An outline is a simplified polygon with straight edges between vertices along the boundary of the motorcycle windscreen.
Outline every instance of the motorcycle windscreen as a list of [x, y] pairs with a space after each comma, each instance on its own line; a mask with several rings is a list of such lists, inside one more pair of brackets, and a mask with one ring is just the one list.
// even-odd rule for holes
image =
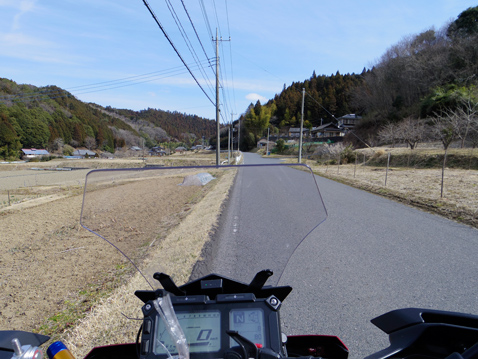
[[264, 165], [123, 169], [92, 171], [87, 175], [80, 224], [110, 244], [123, 254], [143, 275], [152, 287], [156, 288], [160, 285], [152, 278], [153, 272], [165, 272], [177, 280], [182, 278], [184, 282], [189, 279], [175, 272], [180, 271], [190, 274], [195, 261], [202, 260], [210, 271], [249, 283], [257, 272], [268, 268], [275, 273], [267, 284], [277, 284], [281, 274], [294, 251], [313, 231], [326, 217], [326, 211], [314, 176], [309, 167], [302, 165]]

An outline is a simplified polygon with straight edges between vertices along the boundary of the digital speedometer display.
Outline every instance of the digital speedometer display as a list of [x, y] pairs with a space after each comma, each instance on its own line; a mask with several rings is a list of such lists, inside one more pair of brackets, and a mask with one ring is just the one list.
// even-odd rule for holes
[[[176, 312], [179, 323], [187, 339], [189, 347], [191, 353], [197, 353], [216, 352], [220, 350], [221, 346], [221, 324], [221, 315], [220, 311], [198, 311], [196, 312]], [[164, 322], [158, 317], [156, 325], [153, 353], [158, 354], [167, 354], [167, 350], [172, 355], [177, 354], [177, 350], [170, 337]]]
[[[231, 330], [236, 331], [241, 335], [253, 342], [253, 343], [265, 345], [265, 338], [264, 315], [262, 309], [252, 308], [247, 309], [234, 309], [229, 312], [229, 325]], [[237, 344], [232, 338], [230, 344], [232, 346], [236, 346]]]

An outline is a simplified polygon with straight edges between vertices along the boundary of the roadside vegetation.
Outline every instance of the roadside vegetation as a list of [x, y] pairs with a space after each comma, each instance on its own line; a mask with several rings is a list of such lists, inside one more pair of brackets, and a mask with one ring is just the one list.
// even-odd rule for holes
[[[471, 148], [459, 148], [459, 142], [455, 142], [448, 154], [447, 166], [443, 172], [443, 164], [444, 152], [439, 143], [426, 143], [413, 150], [402, 146], [389, 147], [385, 146], [355, 150], [342, 144], [330, 145], [318, 145], [314, 150], [313, 154], [308, 156], [301, 161], [311, 167], [315, 173], [321, 176], [401, 202], [442, 216], [478, 228], [478, 150]], [[297, 152], [292, 152], [285, 157], [286, 161], [294, 163], [298, 161]]]

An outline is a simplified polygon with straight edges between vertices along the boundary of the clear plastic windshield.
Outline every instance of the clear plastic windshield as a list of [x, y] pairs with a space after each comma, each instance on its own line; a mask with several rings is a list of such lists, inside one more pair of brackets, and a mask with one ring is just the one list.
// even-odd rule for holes
[[160, 286], [152, 277], [154, 272], [163, 272], [171, 275], [178, 285], [184, 284], [192, 273], [195, 277], [212, 272], [249, 283], [257, 272], [264, 269], [271, 269], [275, 274], [267, 283], [276, 285], [293, 252], [305, 238], [314, 236], [313, 231], [326, 217], [326, 211], [314, 176], [309, 167], [302, 165], [245, 165], [239, 166], [128, 169], [114, 170], [93, 170], [87, 176], [80, 224], [118, 249], [143, 275], [153, 288]]

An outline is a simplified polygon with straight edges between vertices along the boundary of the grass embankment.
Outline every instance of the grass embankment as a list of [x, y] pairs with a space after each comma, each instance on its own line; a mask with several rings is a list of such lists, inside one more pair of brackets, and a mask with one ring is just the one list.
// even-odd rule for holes
[[[390, 153], [390, 167], [402, 167], [419, 169], [442, 168], [444, 157], [444, 151], [437, 149], [418, 149], [414, 150], [404, 149], [382, 149], [372, 150], [369, 149], [365, 150], [357, 151], [358, 155], [358, 163], [363, 162], [364, 155], [369, 166], [387, 167], [388, 153]], [[455, 169], [478, 170], [478, 150], [472, 149], [449, 149], [447, 154], [446, 167]]]

